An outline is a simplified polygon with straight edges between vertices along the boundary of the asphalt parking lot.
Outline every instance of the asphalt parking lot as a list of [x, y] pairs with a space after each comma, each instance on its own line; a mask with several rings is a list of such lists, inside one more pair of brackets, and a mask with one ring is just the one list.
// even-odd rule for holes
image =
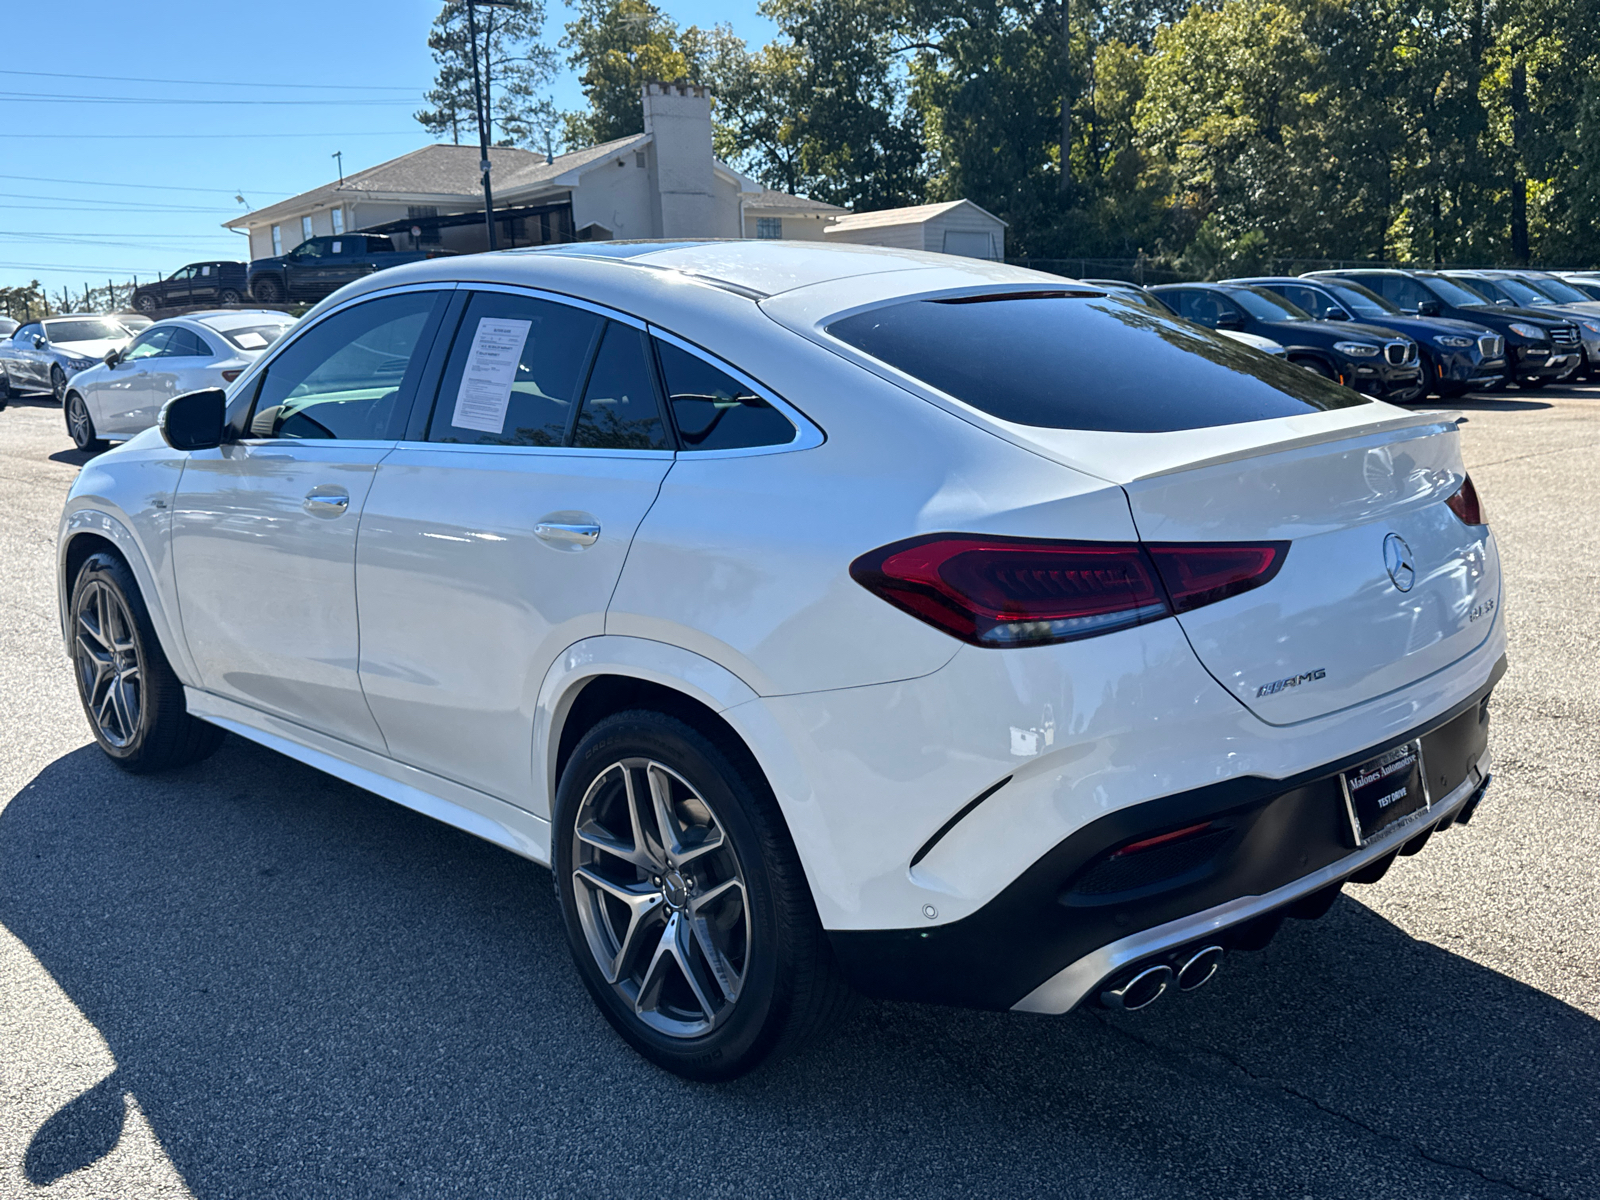
[[826, 1044], [728, 1086], [689, 1085], [631, 1054], [593, 1009], [568, 960], [546, 870], [234, 737], [207, 763], [156, 779], [124, 776], [91, 744], [59, 643], [53, 575], [57, 515], [83, 457], [72, 449], [56, 405], [30, 398], [0, 418], [0, 1170], [0, 1197], [157, 1197], [893, 1196], [1270, 1197], [1600, 1197], [1600, 386], [1465, 401], [1464, 451], [1505, 557], [1512, 666], [1494, 701], [1495, 784], [1471, 826], [1446, 833], [1373, 886], [1351, 887], [1322, 921], [1290, 923], [1265, 952], [1234, 955], [1212, 986], [1133, 1015], [1086, 1010], [1058, 1019], [869, 1003]]

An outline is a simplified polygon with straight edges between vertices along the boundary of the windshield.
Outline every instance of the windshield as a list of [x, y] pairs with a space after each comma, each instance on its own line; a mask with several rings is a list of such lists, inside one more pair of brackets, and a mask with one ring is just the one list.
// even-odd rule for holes
[[1005, 421], [1042, 428], [1128, 432], [1178, 431], [1275, 418], [1366, 403], [1367, 399], [1306, 370], [1189, 323], [1106, 297], [1057, 292], [1031, 292], [901, 301], [839, 319], [826, 326], [829, 335], [963, 403]]
[[1310, 315], [1289, 301], [1263, 289], [1239, 287], [1227, 289], [1226, 295], [1257, 319], [1266, 321], [1309, 320]]
[[1174, 312], [1157, 298], [1142, 290], [1115, 288], [1106, 287], [1106, 291], [1113, 297], [1160, 316], [1172, 316]]
[[1493, 303], [1489, 299], [1459, 282], [1448, 279], [1440, 275], [1427, 274], [1419, 276], [1441, 301], [1451, 306], [1481, 306]]
[[293, 322], [275, 322], [263, 324], [222, 329], [216, 330], [236, 348], [247, 351], [260, 351], [271, 345], [293, 326]]
[[1356, 315], [1372, 317], [1400, 315], [1402, 311], [1380, 296], [1361, 285], [1347, 281], [1336, 283], [1319, 281], [1324, 288]]
[[1519, 305], [1528, 306], [1536, 306], [1550, 304], [1550, 299], [1535, 288], [1520, 280], [1508, 278], [1497, 278], [1493, 282], [1500, 291]]
[[1575, 288], [1559, 280], [1541, 277], [1526, 281], [1530, 286], [1551, 299], [1563, 304], [1580, 303], [1587, 302], [1590, 298]]
[[87, 318], [47, 321], [43, 323], [47, 338], [54, 343], [67, 343], [100, 340], [120, 340], [129, 337], [129, 332], [117, 323], [107, 320]]

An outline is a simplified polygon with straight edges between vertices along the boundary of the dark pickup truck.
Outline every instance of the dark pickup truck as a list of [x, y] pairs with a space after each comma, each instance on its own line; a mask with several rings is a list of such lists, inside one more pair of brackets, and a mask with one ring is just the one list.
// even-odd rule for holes
[[320, 299], [353, 280], [386, 268], [440, 256], [451, 252], [436, 250], [403, 252], [396, 249], [391, 238], [385, 236], [358, 233], [310, 238], [287, 254], [251, 261], [248, 274], [248, 289], [254, 300], [264, 304]]
[[243, 262], [216, 261], [190, 264], [164, 278], [137, 288], [132, 297], [132, 305], [141, 313], [151, 314], [163, 308], [201, 304], [235, 304], [241, 301], [246, 292], [246, 266]]

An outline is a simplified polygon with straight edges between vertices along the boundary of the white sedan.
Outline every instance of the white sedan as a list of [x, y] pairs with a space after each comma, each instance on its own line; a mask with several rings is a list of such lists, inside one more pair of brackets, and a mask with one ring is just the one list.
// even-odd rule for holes
[[73, 375], [63, 397], [67, 430], [79, 450], [98, 450], [109, 441], [123, 441], [154, 425], [163, 403], [177, 395], [198, 389], [223, 387], [234, 380], [293, 325], [294, 318], [272, 310], [231, 311], [191, 314], [150, 324], [124, 349], [107, 352], [104, 362]]
[[57, 552], [61, 623], [90, 732], [124, 770], [153, 771], [204, 758], [227, 730], [550, 866], [577, 975], [618, 1034], [656, 1063], [695, 1079], [725, 1079], [835, 1023], [849, 987], [892, 998], [1059, 1015], [1086, 1001], [1133, 1009], [1207, 983], [1226, 953], [1261, 949], [1286, 917], [1311, 918], [1474, 813], [1489, 784], [1489, 696], [1506, 668], [1500, 557], [1460, 453], [1456, 415], [1396, 408], [1092, 286], [992, 262], [873, 247], [756, 241], [575, 245], [418, 262], [353, 282], [319, 305], [232, 386], [169, 400], [155, 429], [86, 464], [66, 500]]

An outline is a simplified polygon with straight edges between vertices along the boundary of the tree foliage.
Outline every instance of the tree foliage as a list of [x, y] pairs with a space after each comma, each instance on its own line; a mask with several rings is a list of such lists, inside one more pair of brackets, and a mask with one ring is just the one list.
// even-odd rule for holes
[[[545, 14], [543, 0], [517, 0], [512, 6], [476, 8], [480, 76], [487, 102], [491, 144], [545, 147], [556, 120], [555, 108], [543, 92], [556, 74], [556, 53], [542, 42]], [[434, 136], [449, 136], [455, 144], [478, 141], [467, 8], [463, 0], [448, 0], [435, 20], [427, 41], [438, 71], [433, 86], [423, 97], [429, 107], [416, 113], [414, 118]]]

